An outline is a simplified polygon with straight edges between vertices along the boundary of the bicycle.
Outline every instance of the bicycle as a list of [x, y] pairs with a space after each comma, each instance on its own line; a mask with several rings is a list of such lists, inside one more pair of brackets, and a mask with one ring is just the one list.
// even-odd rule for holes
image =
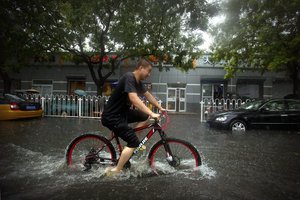
[[[191, 143], [181, 139], [167, 137], [164, 129], [166, 128], [161, 124], [162, 120], [158, 121], [156, 120], [147, 125], [133, 129], [139, 131], [150, 128], [150, 131], [144, 136], [139, 145], [134, 151], [133, 156], [138, 153], [156, 132], [158, 132], [161, 139], [152, 146], [147, 156], [152, 171], [156, 174], [160, 174], [160, 166], [168, 165], [172, 167], [176, 170], [196, 170], [201, 164], [201, 158], [198, 151]], [[103, 167], [116, 165], [118, 161], [116, 150], [117, 147], [119, 155], [121, 154], [123, 148], [118, 137], [111, 131], [111, 137], [108, 139], [102, 135], [90, 134], [85, 134], [73, 139], [66, 149], [66, 159], [67, 165], [83, 171], [89, 171], [95, 164], [99, 167]], [[168, 116], [166, 112], [161, 114], [161, 118], [168, 122]], [[125, 168], [130, 168], [130, 162], [126, 162]], [[114, 147], [112, 141], [115, 140], [116, 147]]]

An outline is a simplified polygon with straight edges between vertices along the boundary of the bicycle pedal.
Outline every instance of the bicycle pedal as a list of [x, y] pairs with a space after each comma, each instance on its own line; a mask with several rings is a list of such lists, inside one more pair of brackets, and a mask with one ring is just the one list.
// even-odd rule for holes
[[92, 168], [91, 164], [84, 164], [85, 168], [83, 171], [87, 172], [88, 171]]

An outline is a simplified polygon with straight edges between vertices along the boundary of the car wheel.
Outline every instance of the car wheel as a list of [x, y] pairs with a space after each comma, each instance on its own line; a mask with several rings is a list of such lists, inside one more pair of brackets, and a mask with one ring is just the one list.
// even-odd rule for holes
[[235, 120], [230, 124], [230, 128], [232, 131], [245, 132], [246, 130], [246, 123], [244, 121], [240, 120]]

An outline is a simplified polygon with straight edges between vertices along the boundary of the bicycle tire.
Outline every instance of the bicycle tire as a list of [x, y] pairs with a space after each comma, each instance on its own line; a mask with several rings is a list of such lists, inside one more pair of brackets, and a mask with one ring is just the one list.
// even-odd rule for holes
[[85, 171], [89, 170], [92, 166], [105, 167], [108, 165], [114, 165], [116, 161], [116, 154], [115, 149], [110, 141], [104, 137], [99, 135], [91, 134], [85, 134], [76, 138], [67, 146], [66, 151], [66, 161], [68, 166], [74, 169]]
[[[149, 163], [152, 170], [157, 174], [163, 174], [170, 171], [176, 170], [189, 170], [194, 171], [202, 164], [200, 155], [197, 149], [190, 143], [186, 141], [180, 139], [172, 138], [167, 138], [166, 141], [161, 140], [154, 144], [151, 148], [148, 155]], [[172, 159], [167, 158], [167, 154], [164, 145], [165, 141], [169, 146], [173, 155]]]

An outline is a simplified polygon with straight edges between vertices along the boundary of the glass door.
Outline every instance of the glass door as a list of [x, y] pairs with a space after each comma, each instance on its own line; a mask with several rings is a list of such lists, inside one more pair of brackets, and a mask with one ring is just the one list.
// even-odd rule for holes
[[202, 100], [213, 100], [220, 99], [224, 98], [224, 84], [202, 84]]
[[176, 88], [168, 88], [167, 91], [167, 110], [170, 111], [176, 111], [177, 102], [176, 101]]
[[213, 91], [212, 84], [202, 84], [202, 100], [212, 99], [213, 97]]
[[186, 88], [178, 88], [179, 90], [179, 112], [186, 112]]

